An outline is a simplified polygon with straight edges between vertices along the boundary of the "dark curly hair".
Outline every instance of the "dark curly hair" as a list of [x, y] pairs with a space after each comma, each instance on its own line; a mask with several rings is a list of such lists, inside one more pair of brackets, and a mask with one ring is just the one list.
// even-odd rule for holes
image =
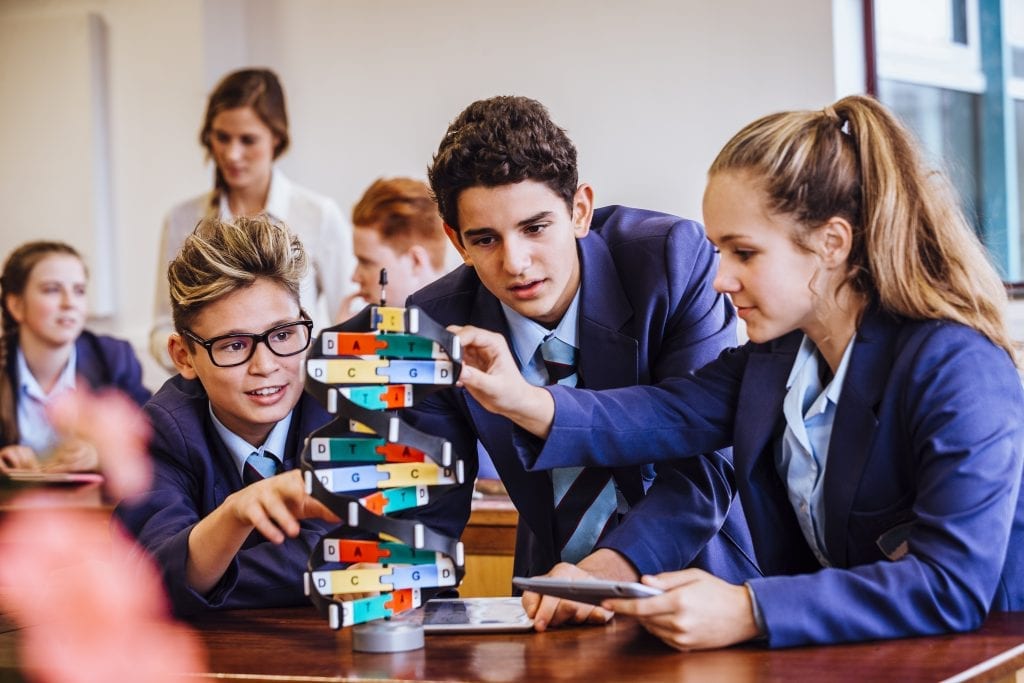
[[517, 183], [527, 179], [542, 182], [564, 200], [570, 212], [578, 182], [577, 157], [576, 149], [564, 130], [553, 123], [546, 108], [539, 101], [519, 96], [497, 96], [470, 104], [450, 125], [428, 170], [428, 178], [441, 215], [446, 224], [459, 233], [457, 200], [463, 190], [476, 186], [493, 187]]

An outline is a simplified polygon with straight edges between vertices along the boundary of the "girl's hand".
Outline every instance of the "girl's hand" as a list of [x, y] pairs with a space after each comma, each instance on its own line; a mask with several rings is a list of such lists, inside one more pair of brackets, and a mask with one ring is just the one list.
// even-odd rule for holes
[[642, 577], [642, 583], [666, 590], [664, 594], [648, 598], [606, 600], [602, 605], [605, 609], [637, 618], [645, 629], [676, 649], [685, 650], [705, 649], [723, 647], [748, 640], [761, 635], [755, 622], [750, 593], [746, 587], [731, 584], [697, 568]]
[[7, 472], [21, 470], [27, 470], [31, 471], [39, 469], [39, 462], [35, 453], [30, 447], [17, 444], [13, 444], [0, 449], [0, 471]]
[[86, 460], [74, 460], [85, 469], [98, 469], [106, 479], [105, 490], [115, 500], [147, 490], [150, 484], [152, 467], [147, 446], [151, 431], [148, 420], [136, 404], [120, 391], [109, 387], [94, 393], [84, 386], [75, 391], [63, 394], [47, 408], [47, 415], [56, 430], [65, 441], [89, 444], [92, 454], [82, 453], [85, 458], [96, 458], [88, 468]]
[[554, 401], [548, 392], [527, 382], [521, 374], [504, 337], [499, 334], [471, 326], [449, 326], [448, 330], [458, 335], [463, 351], [463, 366], [458, 385], [467, 389], [471, 395], [489, 411], [506, 417], [533, 434], [543, 438], [549, 433], [554, 414]]
[[42, 469], [49, 472], [83, 472], [96, 471], [99, 466], [99, 455], [94, 445], [84, 440], [72, 438], [61, 441], [54, 449], [50, 458], [43, 464]]

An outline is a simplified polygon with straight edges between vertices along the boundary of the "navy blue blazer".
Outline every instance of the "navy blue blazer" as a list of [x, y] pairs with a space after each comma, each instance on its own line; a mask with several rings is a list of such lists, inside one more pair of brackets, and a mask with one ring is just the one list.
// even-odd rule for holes
[[989, 610], [1024, 610], [1024, 507], [1018, 496], [1024, 459], [1024, 396], [1020, 378], [1007, 354], [972, 329], [945, 321], [908, 321], [870, 310], [861, 322], [837, 409], [824, 475], [825, 545], [832, 568], [821, 569], [805, 542], [774, 461], [774, 446], [785, 425], [782, 408], [786, 382], [803, 336], [798, 332], [765, 344], [750, 344], [726, 353], [691, 377], [669, 380], [659, 386], [599, 393], [551, 388], [556, 404], [553, 429], [540, 452], [519, 451], [532, 470], [563, 466], [569, 461], [592, 465], [628, 465], [654, 456], [676, 457], [732, 444], [738, 488], [764, 578], [750, 581], [773, 647], [964, 631], [979, 627]]
[[[75, 342], [76, 356], [76, 372], [78, 376], [84, 378], [93, 390], [108, 387], [117, 389], [123, 392], [139, 406], [143, 405], [151, 398], [151, 393], [142, 383], [142, 373], [141, 366], [130, 343], [124, 340], [104, 335], [97, 335], [84, 329]], [[16, 415], [18, 401], [20, 397], [20, 381], [17, 368], [16, 353], [12, 352], [8, 354], [6, 371], [11, 383]], [[4, 439], [3, 447], [17, 441], [13, 439]]]
[[[201, 595], [187, 585], [185, 568], [188, 554], [188, 538], [194, 525], [222, 504], [230, 494], [244, 487], [237, 466], [216, 431], [209, 414], [208, 399], [200, 382], [176, 376], [170, 378], [144, 408], [154, 430], [151, 449], [154, 470], [151, 491], [121, 502], [114, 513], [137, 539], [141, 547], [153, 556], [160, 570], [176, 615], [189, 616], [206, 610], [267, 607], [310, 604], [303, 591], [302, 578], [311, 551], [320, 537], [334, 525], [316, 519], [301, 520], [301, 535], [276, 546], [254, 530], [234, 559], [224, 576], [209, 594]], [[332, 418], [309, 394], [304, 393], [294, 409], [283, 460], [285, 471], [298, 467], [304, 438]]]
[[[596, 210], [589, 235], [577, 241], [581, 264], [581, 291], [579, 313], [579, 375], [587, 388], [601, 389], [651, 383], [687, 373], [707, 363], [735, 341], [733, 307], [710, 286], [716, 267], [715, 255], [699, 223], [649, 211], [613, 206]], [[516, 454], [516, 441], [523, 436], [508, 419], [488, 412], [462, 388], [440, 391], [408, 412], [408, 419], [424, 431], [446, 437], [466, 464], [467, 484], [414, 513], [418, 519], [452, 536], [460, 536], [470, 513], [471, 486], [478, 469], [475, 441], [479, 439], [488, 452], [520, 516], [514, 572], [528, 576], [547, 572], [559, 559], [554, 543], [552, 486], [547, 472], [526, 471]], [[730, 516], [735, 528], [721, 553], [705, 550], [729, 515], [734, 492], [732, 466], [727, 452], [662, 465], [653, 488], [666, 488], [655, 529], [634, 527], [628, 515], [606, 540], [644, 572], [652, 568], [660, 550], [664, 519], [673, 518], [672, 532], [679, 536], [679, 552], [672, 558], [678, 568], [693, 563], [731, 575], [746, 577], [757, 572], [741, 551], [737, 556], [732, 541], [749, 548], [740, 512]], [[443, 325], [468, 324], [510, 335], [499, 301], [482, 283], [472, 268], [463, 266], [411, 296], [409, 300]], [[659, 453], [640, 451], [635, 461], [614, 470], [617, 486], [631, 506], [637, 506], [655, 478], [655, 468], [647, 463], [664, 458]], [[676, 508], [690, 511], [690, 525], [680, 525], [673, 515]]]

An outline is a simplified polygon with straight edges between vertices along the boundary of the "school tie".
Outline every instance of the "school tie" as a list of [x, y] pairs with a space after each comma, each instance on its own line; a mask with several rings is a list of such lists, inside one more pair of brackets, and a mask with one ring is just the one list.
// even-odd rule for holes
[[[575, 563], [590, 553], [600, 537], [617, 522], [617, 497], [610, 470], [603, 468], [570, 467], [553, 469], [551, 473], [555, 508], [554, 530], [556, 546], [563, 561]], [[542, 342], [539, 351], [548, 375], [548, 384], [577, 386], [577, 348], [551, 335]]]
[[246, 460], [243, 470], [243, 482], [247, 485], [275, 475], [279, 473], [281, 469], [281, 463], [274, 455], [266, 452], [262, 455], [254, 451]]

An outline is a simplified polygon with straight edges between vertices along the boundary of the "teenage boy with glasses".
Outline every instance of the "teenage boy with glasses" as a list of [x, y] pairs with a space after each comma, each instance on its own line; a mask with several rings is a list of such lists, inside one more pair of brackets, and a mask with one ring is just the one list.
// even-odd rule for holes
[[315, 518], [337, 521], [326, 508], [306, 494], [298, 467], [303, 438], [331, 418], [303, 389], [302, 357], [310, 342], [312, 324], [299, 306], [299, 284], [306, 267], [306, 254], [296, 236], [262, 216], [226, 222], [212, 217], [201, 222], [167, 270], [175, 332], [168, 341], [168, 350], [180, 374], [169, 380], [144, 408], [155, 430], [151, 446], [154, 468], [152, 491], [118, 505], [116, 514], [158, 562], [176, 614], [185, 616], [207, 610], [307, 604], [301, 579], [311, 547], [332, 525]]

